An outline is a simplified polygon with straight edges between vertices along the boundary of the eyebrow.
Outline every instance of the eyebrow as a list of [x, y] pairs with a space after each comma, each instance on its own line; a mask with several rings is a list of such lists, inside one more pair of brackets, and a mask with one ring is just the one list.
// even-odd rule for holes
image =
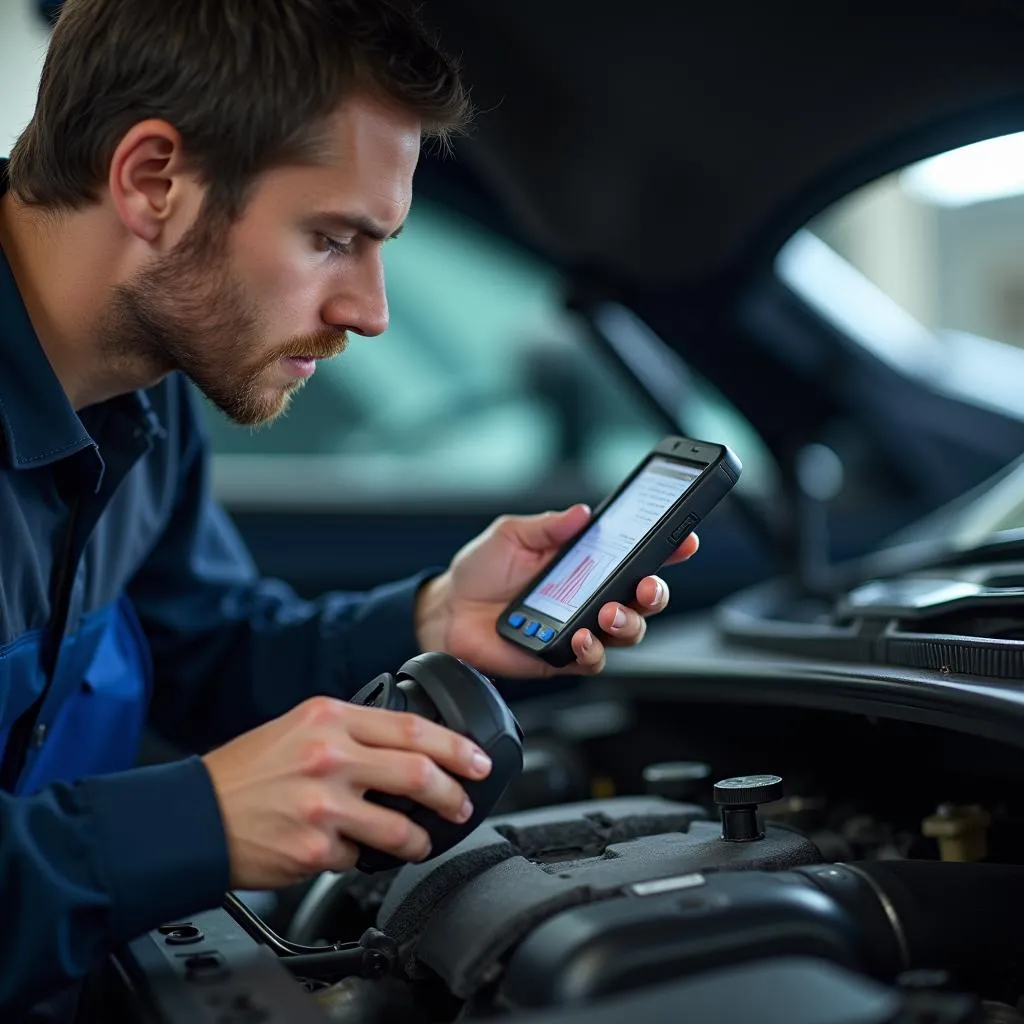
[[333, 230], [352, 230], [378, 242], [384, 242], [398, 237], [404, 228], [404, 224], [398, 227], [395, 231], [388, 233], [378, 222], [367, 216], [334, 212], [325, 212], [315, 216], [315, 221]]

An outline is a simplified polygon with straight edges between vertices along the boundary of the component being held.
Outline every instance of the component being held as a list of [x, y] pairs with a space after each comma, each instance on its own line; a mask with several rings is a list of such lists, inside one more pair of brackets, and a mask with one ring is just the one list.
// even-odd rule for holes
[[[522, 729], [489, 679], [466, 663], [443, 652], [429, 652], [408, 660], [396, 674], [384, 673], [368, 683], [352, 699], [352, 703], [417, 714], [471, 739], [492, 759], [492, 772], [482, 781], [459, 779], [474, 807], [473, 816], [463, 824], [452, 823], [409, 798], [369, 791], [365, 799], [401, 812], [427, 831], [431, 841], [431, 858], [444, 853], [474, 831], [489, 814], [515, 776], [521, 772], [523, 764]], [[357, 869], [369, 873], [392, 869], [405, 863], [396, 857], [361, 845]]]

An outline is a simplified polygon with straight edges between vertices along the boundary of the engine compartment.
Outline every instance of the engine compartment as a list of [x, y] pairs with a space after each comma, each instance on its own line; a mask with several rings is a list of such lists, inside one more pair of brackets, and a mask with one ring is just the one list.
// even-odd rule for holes
[[[548, 708], [547, 727], [528, 732], [528, 747], [543, 749], [547, 783], [527, 777], [511, 801], [542, 803], [494, 816], [460, 845], [439, 858], [373, 880], [351, 874], [322, 879], [293, 922], [304, 941], [356, 940], [363, 927], [375, 926], [395, 940], [399, 951], [391, 1001], [372, 1009], [361, 996], [377, 983], [351, 978], [312, 994], [339, 1021], [446, 1022], [591, 1008], [662, 985], [713, 977], [724, 969], [765, 969], [781, 957], [804, 958], [885, 986], [905, 999], [966, 999], [963, 1020], [1024, 1021], [1024, 951], [1016, 937], [1017, 906], [1024, 897], [1024, 836], [1019, 805], [1020, 759], [1014, 748], [977, 736], [909, 722], [809, 709], [665, 703], [640, 697], [615, 710], [588, 711], [604, 728], [566, 732]], [[757, 809], [764, 837], [748, 842], [724, 842], [720, 811], [711, 802], [712, 783], [731, 771], [776, 771], [784, 778], [785, 796]], [[611, 796], [571, 801], [573, 778]], [[682, 755], [679, 772], [650, 772], [651, 760]]]
[[[789, 1024], [1024, 1022], [1024, 953], [1017, 924], [1024, 897], [1024, 818], [1019, 797], [1024, 766], [1016, 746], [947, 726], [835, 710], [693, 700], [669, 700], [638, 683], [630, 691], [606, 683], [516, 708], [527, 735], [524, 770], [496, 813], [459, 845], [425, 863], [375, 875], [322, 875], [278, 928], [289, 940], [325, 949], [319, 957], [273, 956], [314, 1021], [404, 1024], [445, 1024], [490, 1019], [530, 1022], [625, 1020], [777, 1021]], [[773, 772], [782, 778], [783, 795], [756, 808], [762, 836], [739, 843], [723, 839], [722, 809], [712, 799], [716, 780], [749, 772]], [[262, 1021], [305, 1020], [295, 1009], [273, 1016], [266, 960], [254, 969], [244, 1012], [264, 1006]], [[330, 948], [360, 942], [376, 951], [378, 970], [353, 970], [351, 953], [329, 953]]]

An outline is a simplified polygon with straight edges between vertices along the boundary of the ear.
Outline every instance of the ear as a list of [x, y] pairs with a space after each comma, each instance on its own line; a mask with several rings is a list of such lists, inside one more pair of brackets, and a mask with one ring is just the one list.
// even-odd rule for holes
[[112, 204], [126, 230], [137, 238], [162, 249], [170, 249], [191, 225], [201, 205], [202, 191], [188, 165], [180, 135], [167, 121], [151, 119], [135, 124], [120, 141], [112, 157], [109, 170], [108, 187]]

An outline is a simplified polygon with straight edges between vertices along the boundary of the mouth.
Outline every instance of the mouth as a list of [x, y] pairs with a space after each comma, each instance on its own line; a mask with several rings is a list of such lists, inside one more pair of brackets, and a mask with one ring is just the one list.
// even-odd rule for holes
[[288, 375], [296, 378], [303, 379], [311, 377], [315, 372], [317, 364], [316, 358], [310, 357], [283, 357], [280, 361], [283, 368]]

